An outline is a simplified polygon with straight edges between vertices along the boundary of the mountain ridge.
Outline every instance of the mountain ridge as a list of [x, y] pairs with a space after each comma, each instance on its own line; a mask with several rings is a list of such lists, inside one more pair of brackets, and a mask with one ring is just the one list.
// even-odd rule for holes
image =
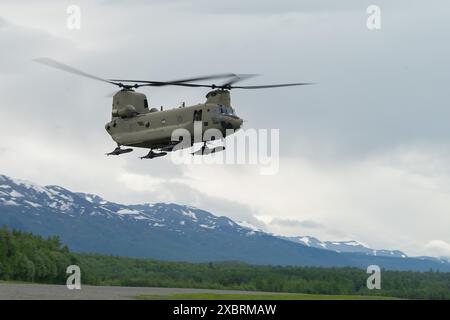
[[290, 237], [280, 236], [281, 238], [308, 246], [316, 248], [321, 248], [338, 252], [355, 252], [362, 253], [367, 255], [382, 256], [405, 258], [409, 256], [407, 254], [399, 250], [374, 249], [360, 242], [355, 240], [339, 241], [322, 241], [314, 237], [308, 236], [304, 236]]
[[73, 251], [98, 253], [146, 258], [195, 262], [216, 261], [241, 261], [254, 264], [342, 267], [347, 266], [365, 268], [371, 264], [378, 264], [385, 269], [425, 271], [432, 269], [450, 272], [450, 264], [439, 260], [409, 258], [405, 255], [401, 257], [391, 255], [371, 255], [366, 252], [336, 251], [336, 247], [344, 244], [325, 243], [328, 248], [309, 246], [297, 238], [278, 237], [262, 231], [238, 223], [224, 216], [218, 217], [207, 211], [190, 206], [162, 203], [149, 203], [133, 205], [124, 205], [108, 201], [98, 196], [80, 192], [73, 192], [60, 186], [50, 185], [45, 187], [23, 180], [13, 179], [0, 174], [0, 225], [5, 224], [13, 228], [46, 236], [58, 235]]

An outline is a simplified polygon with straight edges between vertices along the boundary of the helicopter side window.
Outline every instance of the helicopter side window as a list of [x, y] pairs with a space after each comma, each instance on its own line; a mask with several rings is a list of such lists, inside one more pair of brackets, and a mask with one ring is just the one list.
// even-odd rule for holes
[[146, 99], [144, 99], [144, 108], [147, 108], [148, 110], [148, 100]]

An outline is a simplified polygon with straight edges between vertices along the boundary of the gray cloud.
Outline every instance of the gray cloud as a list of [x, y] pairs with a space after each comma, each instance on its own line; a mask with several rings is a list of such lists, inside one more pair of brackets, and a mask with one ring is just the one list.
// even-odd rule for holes
[[295, 227], [302, 228], [311, 229], [324, 228], [321, 224], [314, 221], [309, 220], [299, 221], [301, 220], [287, 219], [275, 218], [269, 223], [276, 225], [278, 225], [284, 227]]
[[160, 178], [164, 178], [171, 179], [179, 177], [183, 175], [183, 169], [179, 166], [176, 165], [171, 162], [168, 163], [165, 158], [157, 159], [153, 159], [157, 161], [152, 161], [149, 166], [149, 161], [145, 161], [138, 159], [137, 155], [142, 156], [149, 152], [148, 150], [142, 149], [135, 149], [132, 157], [125, 164], [124, 168], [128, 171], [132, 173], [143, 174], [149, 174], [155, 177]]
[[[325, 0], [317, 0], [313, 1], [305, 0], [299, 0], [295, 1], [289, 0], [278, 0], [276, 4], [271, 1], [259, 0], [246, 0], [245, 2], [237, 0], [221, 1], [214, 2], [206, 0], [193, 0], [189, 1], [181, 0], [157, 0], [152, 2], [153, 6], [165, 6], [175, 11], [188, 12], [193, 12], [205, 14], [224, 15], [273, 15], [299, 13], [309, 14], [314, 13], [345, 12], [359, 10], [373, 4], [373, 1], [367, 0], [347, 0], [343, 1]], [[418, 0], [402, 1], [396, 1], [378, 0], [377, 5], [387, 5], [391, 8], [401, 8], [403, 4], [410, 5]], [[103, 3], [116, 6], [124, 6], [124, 2], [117, 0], [107, 0]], [[144, 0], [136, 0], [126, 6], [142, 6], [148, 3]]]
[[0, 28], [3, 28], [7, 26], [7, 23], [5, 19], [1, 17], [0, 18]]
[[[450, 46], [447, 41], [449, 3], [442, 1], [377, 1], [382, 9], [382, 30], [370, 32], [365, 26], [367, 1], [237, 1], [223, 2], [197, 1], [143, 2], [80, 1], [82, 12], [82, 30], [72, 32], [65, 29], [65, 4], [49, 1], [38, 6], [29, 0], [26, 4], [36, 10], [23, 10], [17, 1], [2, 1], [0, 22], [0, 40], [4, 49], [0, 51], [1, 137], [1, 167], [4, 173], [46, 184], [60, 184], [75, 190], [97, 193], [111, 200], [123, 202], [168, 201], [190, 204], [270, 229], [255, 217], [272, 216], [280, 230], [288, 224], [310, 231], [314, 235], [345, 233], [377, 247], [398, 247], [406, 251], [427, 250], [419, 245], [438, 238], [449, 243], [446, 193], [450, 185], [448, 108], [450, 67]], [[245, 168], [236, 173], [234, 168], [200, 168], [196, 171], [188, 166], [175, 166], [165, 158], [150, 162], [137, 160], [143, 149], [123, 158], [106, 158], [103, 154], [115, 147], [102, 126], [110, 116], [110, 101], [103, 96], [113, 89], [107, 85], [51, 70], [30, 61], [38, 56], [49, 56], [103, 77], [135, 77], [159, 80], [219, 72], [262, 73], [262, 77], [249, 80], [247, 84], [299, 81], [313, 81], [319, 84], [309, 87], [259, 91], [234, 91], [232, 98], [233, 105], [251, 128], [280, 128], [282, 166], [277, 177], [261, 179]], [[181, 88], [145, 89], [151, 105], [168, 107], [204, 101], [206, 91]], [[133, 188], [133, 179], [141, 177], [144, 188]], [[317, 217], [310, 215], [288, 215], [287, 212], [317, 212]], [[249, 186], [245, 179], [259, 181]], [[221, 185], [217, 188], [216, 177], [220, 177]], [[390, 237], [380, 236], [380, 229]]]

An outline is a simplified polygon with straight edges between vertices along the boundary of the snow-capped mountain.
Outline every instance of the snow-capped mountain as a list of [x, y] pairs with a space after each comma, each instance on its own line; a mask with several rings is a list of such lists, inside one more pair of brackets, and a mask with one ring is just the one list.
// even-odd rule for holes
[[305, 245], [311, 247], [335, 251], [339, 253], [344, 252], [363, 253], [367, 255], [382, 256], [393, 257], [406, 258], [407, 256], [404, 252], [397, 250], [379, 250], [373, 249], [362, 243], [357, 241], [352, 240], [348, 241], [322, 241], [316, 238], [308, 236], [290, 237], [281, 237], [281, 238]]
[[249, 231], [245, 227], [240, 227], [232, 221], [224, 217], [217, 217], [203, 210], [187, 206], [179, 206], [172, 204], [164, 204], [122, 205], [107, 201], [96, 195], [81, 193], [75, 193], [58, 186], [41, 186], [24, 180], [12, 179], [0, 175], [0, 205], [13, 209], [22, 213], [27, 213], [31, 208], [34, 216], [51, 213], [55, 214], [57, 218], [64, 216], [74, 217], [79, 216], [99, 216], [109, 219], [139, 221], [153, 227], [165, 227], [170, 230], [180, 232], [189, 227], [194, 225], [200, 228], [211, 229], [233, 226], [245, 233]]
[[237, 223], [226, 217], [218, 217], [204, 210], [184, 205], [161, 203], [149, 203], [138, 205], [124, 205], [108, 201], [96, 195], [73, 192], [58, 186], [41, 186], [30, 182], [9, 178], [0, 174], [0, 225], [45, 236], [56, 235], [74, 251], [160, 259], [197, 262], [220, 261], [240, 261], [256, 264], [263, 264], [338, 267], [350, 266], [364, 268], [371, 264], [376, 264], [386, 269], [426, 271], [430, 269], [450, 271], [450, 263], [425, 259], [399, 258], [400, 254], [384, 254], [384, 251], [377, 251], [377, 255], [362, 254], [360, 250], [371, 250], [356, 242], [338, 243], [321, 242], [313, 237], [282, 238], [266, 233], [246, 222]]

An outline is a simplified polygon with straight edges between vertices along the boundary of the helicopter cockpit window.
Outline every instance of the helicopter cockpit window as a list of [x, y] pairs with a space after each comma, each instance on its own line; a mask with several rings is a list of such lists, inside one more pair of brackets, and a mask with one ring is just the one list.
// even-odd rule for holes
[[148, 100], [146, 99], [144, 99], [144, 107], [148, 109]]
[[235, 115], [234, 110], [232, 108], [226, 107], [221, 107], [220, 109], [220, 113], [227, 115]]

